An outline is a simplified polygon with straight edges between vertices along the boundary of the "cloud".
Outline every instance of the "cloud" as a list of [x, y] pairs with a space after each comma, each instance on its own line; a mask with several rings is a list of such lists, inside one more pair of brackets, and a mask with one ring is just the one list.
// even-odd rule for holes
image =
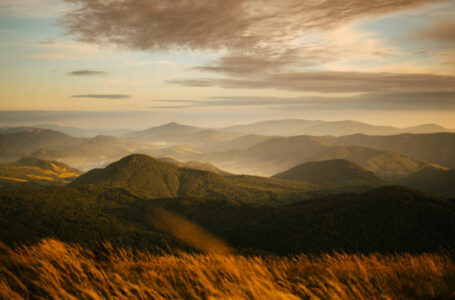
[[349, 0], [293, 0], [269, 1], [266, 6], [262, 0], [201, 0], [197, 1], [187, 0], [132, 0], [128, 1], [118, 0], [65, 0], [78, 6], [68, 12], [61, 22], [69, 34], [75, 35], [79, 40], [91, 43], [113, 45], [136, 50], [203, 49], [228, 49], [234, 51], [240, 50], [254, 52], [271, 49], [286, 48], [299, 38], [306, 31], [313, 29], [329, 29], [364, 16], [373, 16], [435, 1], [429, 0], [373, 0], [369, 1]]
[[[186, 101], [194, 107], [242, 107], [251, 106], [266, 107], [283, 110], [386, 110], [390, 111], [411, 110], [451, 110], [455, 109], [455, 90], [451, 92], [433, 92], [411, 93], [383, 93], [363, 94], [346, 97], [339, 96], [325, 97], [316, 96], [294, 97], [267, 97], [237, 96], [230, 97], [226, 96], [220, 97], [213, 97], [209, 99], [198, 101]], [[183, 103], [185, 100], [161, 100], [165, 103]], [[168, 109], [181, 109], [179, 104], [174, 106], [164, 106]], [[186, 108], [191, 106], [184, 106]]]
[[104, 99], [125, 99], [130, 98], [130, 95], [118, 94], [86, 94], [82, 95], [73, 95], [70, 97], [75, 98], [85, 98]]
[[433, 91], [442, 92], [452, 91], [455, 84], [455, 76], [448, 76], [428, 74], [374, 73], [317, 71], [313, 72], [288, 72], [258, 76], [258, 78], [213, 78], [170, 80], [166, 82], [183, 86], [202, 87], [216, 87], [242, 89], [255, 89], [274, 88], [272, 89], [306, 92], [337, 93], [379, 92], [383, 93], [388, 92], [428, 92]]
[[349, 98], [315, 99], [291, 105], [277, 105], [272, 108], [277, 109], [294, 111], [299, 110], [321, 110], [328, 111], [332, 110], [369, 111], [367, 110], [376, 111], [438, 111], [455, 110], [455, 91], [444, 93], [408, 93], [374, 94], [367, 94]]
[[50, 45], [55, 44], [55, 41], [53, 40], [43, 40], [45, 41], [41, 41], [37, 44], [42, 45]]
[[149, 106], [149, 108], [158, 109], [169, 110], [182, 109], [193, 108], [193, 106], [185, 105], [158, 105], [156, 106]]
[[67, 75], [74, 76], [94, 76], [105, 75], [108, 73], [103, 71], [89, 70], [78, 70], [76, 71], [72, 71], [67, 73]]
[[203, 66], [195, 67], [196, 70], [220, 73], [231, 76], [253, 76], [257, 74], [274, 73], [282, 71], [291, 68], [298, 68], [314, 66], [328, 62], [333, 60], [333, 55], [327, 50], [312, 46], [306, 46], [298, 48], [287, 49], [280, 53], [261, 53], [253, 55], [226, 55], [215, 61]]
[[445, 19], [443, 20], [439, 20], [433, 23], [430, 27], [415, 33], [414, 32], [414, 37], [419, 39], [423, 39], [432, 40], [445, 43], [455, 44], [455, 20], [451, 19], [449, 20]]

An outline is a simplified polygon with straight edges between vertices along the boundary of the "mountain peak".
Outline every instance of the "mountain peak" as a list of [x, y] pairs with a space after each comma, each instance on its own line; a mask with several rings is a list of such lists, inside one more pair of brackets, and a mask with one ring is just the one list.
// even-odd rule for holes
[[150, 128], [151, 129], [178, 129], [193, 128], [197, 128], [197, 127], [186, 125], [175, 122], [171, 122], [158, 126]]
[[159, 137], [163, 135], [167, 136], [172, 135], [178, 135], [191, 133], [200, 130], [200, 128], [181, 124], [175, 122], [171, 122], [165, 124], [147, 129], [146, 130], [129, 133], [127, 136], [154, 137]]

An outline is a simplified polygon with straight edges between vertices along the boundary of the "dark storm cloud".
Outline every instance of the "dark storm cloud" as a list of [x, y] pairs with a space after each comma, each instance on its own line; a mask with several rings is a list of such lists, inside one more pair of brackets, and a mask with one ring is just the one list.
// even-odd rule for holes
[[262, 0], [147, 0], [64, 0], [77, 6], [66, 15], [61, 24], [72, 34], [82, 41], [99, 44], [109, 44], [137, 50], [196, 49], [215, 49], [226, 48], [232, 50], [245, 50], [252, 51], [281, 45], [302, 35], [304, 31], [312, 29], [325, 29], [334, 27], [360, 17], [376, 15], [435, 1], [429, 0], [297, 0], [267, 1], [266, 6]]
[[84, 95], [73, 95], [70, 97], [75, 98], [85, 98], [102, 99], [126, 99], [131, 97], [129, 95], [119, 94], [86, 94]]
[[208, 87], [212, 86], [226, 88], [233, 88], [256, 89], [271, 88], [285, 90], [308, 92], [337, 93], [368, 92], [384, 93], [407, 92], [443, 92], [452, 91], [455, 84], [455, 76], [449, 76], [426, 74], [373, 73], [351, 72], [338, 72], [322, 71], [320, 72], [289, 72], [273, 74], [255, 78], [251, 77], [238, 79], [236, 78], [219, 78], [168, 80], [169, 83], [185, 86], [202, 87]]
[[67, 73], [67, 75], [74, 76], [93, 76], [106, 75], [107, 73], [108, 72], [93, 70], [75, 70], [77, 71], [72, 71]]

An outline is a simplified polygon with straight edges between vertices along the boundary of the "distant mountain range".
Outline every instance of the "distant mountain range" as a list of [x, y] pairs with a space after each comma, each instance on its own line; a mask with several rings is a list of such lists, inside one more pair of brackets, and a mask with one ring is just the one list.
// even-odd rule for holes
[[[375, 126], [350, 121], [336, 122], [284, 120], [218, 129], [209, 129], [171, 123], [137, 132], [130, 132], [118, 137], [101, 135], [88, 138], [76, 137], [51, 129], [23, 127], [0, 129], [0, 160], [9, 162], [0, 164], [0, 241], [10, 245], [18, 242], [29, 243], [49, 237], [90, 247], [97, 253], [100, 240], [136, 249], [196, 251], [197, 247], [181, 238], [187, 231], [175, 233], [183, 227], [176, 223], [183, 222], [185, 228], [201, 228], [223, 240], [239, 253], [266, 254], [326, 253], [334, 251], [363, 253], [380, 252], [417, 252], [436, 251], [442, 248], [455, 249], [455, 133], [440, 132], [443, 128], [433, 125], [402, 129]], [[397, 130], [434, 133], [388, 133]], [[90, 171], [80, 174], [79, 167]], [[250, 174], [272, 176], [272, 178], [255, 176]], [[406, 186], [387, 186], [391, 184], [398, 184]]]
[[241, 132], [246, 134], [269, 135], [285, 136], [306, 135], [316, 135], [314, 136], [329, 135], [340, 136], [360, 133], [368, 135], [391, 135], [403, 133], [425, 133], [448, 132], [454, 131], [435, 124], [426, 124], [404, 128], [400, 128], [388, 126], [378, 126], [360, 122], [348, 120], [342, 121], [328, 121], [291, 119], [285, 120], [278, 120], [258, 122], [252, 124], [231, 126], [223, 128], [221, 130]]
[[73, 137], [54, 130], [34, 128], [23, 127], [21, 128], [11, 128], [0, 131], [0, 161], [9, 161], [18, 159], [24, 156], [28, 156], [33, 152], [39, 149], [45, 148], [50, 149], [62, 149], [73, 146], [81, 142], [82, 139]]
[[59, 131], [71, 136], [78, 137], [91, 138], [99, 135], [110, 136], [121, 136], [133, 131], [128, 129], [107, 130], [88, 128], [82, 128], [71, 126], [61, 126], [53, 124], [39, 124], [33, 127], [39, 128], [50, 129]]
[[54, 160], [63, 161], [80, 169], [86, 171], [96, 167], [101, 167], [128, 154], [135, 152], [136, 147], [128, 142], [119, 138], [108, 136], [97, 136], [90, 139], [83, 139], [78, 143], [69, 147], [57, 149], [54, 148], [40, 149], [34, 151], [29, 155], [47, 160]]
[[372, 148], [380, 150], [391, 151], [411, 157], [418, 160], [429, 162], [450, 168], [455, 168], [455, 133], [435, 133], [431, 134], [403, 134], [387, 136], [371, 136], [360, 134], [351, 135], [339, 137], [321, 137], [324, 141], [340, 145], [355, 145]]
[[[24, 127], [0, 129], [0, 161], [12, 161], [24, 156], [34, 156], [44, 159], [64, 162], [84, 171], [97, 167], [102, 167], [129, 154], [136, 153], [145, 153], [155, 157], [171, 156], [183, 162], [194, 161], [209, 163], [227, 172], [266, 176], [270, 176], [306, 162], [336, 159], [345, 159], [353, 162], [384, 179], [393, 181], [407, 176], [427, 166], [447, 168], [455, 168], [455, 133], [403, 134], [385, 136], [357, 134], [337, 137], [333, 136], [312, 136], [304, 135], [284, 137], [261, 135], [202, 128], [174, 123], [170, 123], [138, 132], [132, 132], [122, 137], [98, 136], [91, 138], [76, 138], [54, 130]], [[312, 123], [316, 121], [288, 120], [282, 121], [264, 122], [270, 126], [278, 126], [283, 123], [295, 122], [298, 130], [298, 124], [308, 122]], [[270, 129], [268, 135], [274, 132]]]
[[213, 153], [206, 156], [206, 161], [210, 162], [223, 169], [237, 173], [253, 174], [264, 176], [270, 176], [288, 169], [304, 162], [330, 160], [335, 159], [346, 159], [351, 161], [387, 180], [393, 180], [404, 177], [421, 169], [432, 164], [416, 160], [406, 156], [397, 153], [358, 146], [337, 146], [322, 138], [310, 136], [297, 136], [293, 137], [283, 137], [270, 139], [247, 149], [234, 151]]

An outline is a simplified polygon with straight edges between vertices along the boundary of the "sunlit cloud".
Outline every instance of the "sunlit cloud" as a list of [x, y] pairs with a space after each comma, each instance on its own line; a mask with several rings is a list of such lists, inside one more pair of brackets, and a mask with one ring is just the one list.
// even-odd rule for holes
[[321, 96], [283, 97], [225, 96], [196, 101], [189, 101], [175, 99], [161, 100], [162, 103], [174, 105], [152, 106], [170, 109], [209, 107], [266, 107], [283, 110], [289, 107], [289, 109], [308, 110], [329, 110], [334, 111], [338, 110], [342, 111], [347, 110], [387, 110], [391, 111], [410, 110], [451, 110], [455, 109], [455, 91], [450, 92], [394, 93], [372, 93], [344, 96], [338, 95], [325, 97]]
[[[442, 19], [444, 20], [438, 20], [434, 22], [431, 26], [423, 30], [417, 32], [413, 35], [419, 39], [425, 39], [443, 43], [447, 43], [455, 46], [455, 19]], [[455, 12], [453, 16], [455, 18]]]
[[319, 72], [287, 72], [268, 75], [256, 78], [219, 78], [191, 79], [171, 80], [169, 83], [195, 87], [206, 87], [215, 86], [224, 88], [239, 89], [263, 89], [265, 88], [306, 92], [343, 93], [356, 92], [425, 92], [434, 91], [441, 92], [445, 91], [450, 92], [454, 90], [455, 82], [455, 76], [449, 76], [426, 74], [373, 73], [351, 72], [341, 72], [321, 71]]
[[130, 98], [130, 95], [120, 94], [85, 94], [81, 95], [73, 95], [70, 97], [75, 98], [82, 98], [101, 99], [125, 99]]

